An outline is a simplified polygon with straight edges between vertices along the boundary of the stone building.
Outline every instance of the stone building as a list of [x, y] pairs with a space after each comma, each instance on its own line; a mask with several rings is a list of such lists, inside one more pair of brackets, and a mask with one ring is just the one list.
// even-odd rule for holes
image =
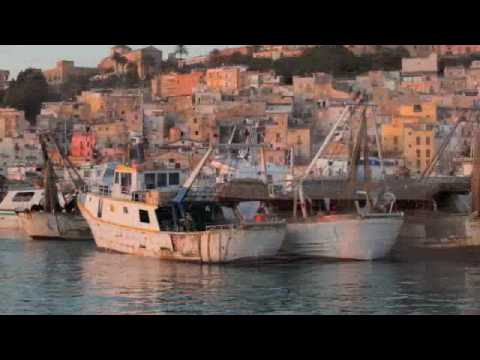
[[429, 165], [435, 153], [435, 136], [433, 124], [421, 123], [415, 124], [405, 124], [404, 135], [404, 155], [406, 168], [409, 169], [411, 174], [421, 174]]
[[152, 79], [152, 97], [157, 98], [161, 97], [163, 98], [185, 96], [192, 96], [194, 92], [194, 89], [204, 82], [205, 78], [205, 72], [193, 72], [188, 74], [162, 74], [157, 76]]
[[[133, 49], [125, 45], [120, 45], [112, 48], [109, 56], [103, 59], [98, 66], [101, 73], [108, 73], [123, 74], [127, 72], [130, 66], [136, 66], [139, 78], [144, 79], [149, 76], [159, 73], [161, 70], [163, 55], [162, 51], [152, 46], [136, 50]], [[120, 57], [124, 61], [119, 61]]]
[[55, 68], [42, 71], [49, 85], [54, 86], [62, 85], [64, 83], [70, 78], [75, 77], [85, 76], [92, 77], [98, 73], [98, 69], [94, 68], [84, 67], [76, 67], [74, 61], [61, 60], [57, 62], [57, 63]]
[[206, 77], [206, 85], [209, 91], [216, 91], [229, 94], [237, 94], [244, 86], [242, 79], [242, 73], [246, 71], [246, 67], [236, 66], [230, 67], [224, 67], [212, 69], [207, 70]]

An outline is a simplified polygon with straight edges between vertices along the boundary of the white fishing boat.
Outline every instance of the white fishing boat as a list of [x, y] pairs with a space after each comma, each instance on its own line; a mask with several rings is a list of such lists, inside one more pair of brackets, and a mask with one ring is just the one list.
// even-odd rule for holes
[[351, 260], [373, 260], [383, 258], [389, 254], [397, 241], [404, 221], [403, 213], [386, 213], [344, 214], [311, 216], [302, 221], [294, 220], [287, 224], [287, 237], [282, 251], [288, 254], [309, 257], [316, 257]]
[[62, 213], [34, 212], [26, 211], [18, 215], [23, 231], [31, 238], [35, 240], [92, 240], [93, 238], [88, 225], [80, 214]]
[[[59, 193], [57, 187], [57, 178], [52, 164], [47, 154], [45, 140], [43, 136], [41, 138], [42, 146], [46, 163], [44, 181], [44, 188], [41, 192], [42, 195], [39, 206], [29, 208], [23, 211], [17, 211], [17, 215], [21, 226], [24, 232], [31, 238], [35, 240], [51, 239], [56, 240], [92, 240], [92, 236], [88, 225], [81, 215], [75, 207], [76, 201], [73, 196], [69, 199], [64, 197], [64, 195]], [[77, 181], [82, 179], [80, 178], [74, 180]]]
[[[250, 222], [242, 220], [235, 208], [226, 207], [212, 201], [188, 202], [185, 199], [194, 182], [213, 150], [211, 147], [173, 199], [167, 194], [157, 189], [147, 190], [145, 185], [147, 173], [139, 167], [118, 166], [115, 171], [114, 183], [111, 190], [95, 191], [91, 189], [80, 194], [78, 201], [78, 207], [89, 225], [98, 248], [129, 254], [153, 257], [167, 260], [190, 261], [205, 263], [225, 263], [240, 260], [269, 258], [277, 255], [283, 243], [286, 233], [286, 222], [267, 218], [260, 222]], [[156, 184], [164, 177], [160, 174], [149, 172], [150, 180], [154, 175]]]
[[21, 224], [19, 220], [18, 213], [31, 210], [32, 208], [40, 206], [44, 196], [44, 189], [30, 189], [28, 190], [24, 190], [8, 191], [6, 195], [0, 204], [0, 229], [16, 230], [21, 228]]
[[[287, 223], [287, 237], [282, 251], [288, 254], [300, 256], [358, 260], [373, 260], [383, 258], [389, 253], [396, 243], [404, 220], [404, 215], [400, 212], [394, 212], [395, 196], [387, 192], [376, 201], [372, 202], [367, 191], [360, 191], [365, 197], [365, 206], [361, 209], [359, 201], [355, 201], [356, 210], [345, 214], [325, 215], [312, 215], [307, 205], [307, 198], [303, 191], [303, 182], [311, 173], [314, 166], [322, 155], [327, 145], [331, 140], [340, 124], [346, 120], [352, 108], [346, 107], [322, 146], [303, 175], [300, 179], [296, 188], [294, 204], [294, 218]], [[362, 124], [358, 134], [358, 139], [353, 151], [351, 174], [357, 174], [356, 164], [360, 158], [360, 151], [363, 140], [364, 159], [368, 159], [368, 148], [365, 141], [366, 137], [366, 118], [364, 109]], [[302, 217], [297, 219], [297, 194], [298, 194]], [[330, 199], [325, 199], [326, 214], [330, 214]], [[365, 167], [366, 175], [369, 170]], [[377, 135], [377, 143], [380, 149]], [[365, 162], [366, 167], [369, 162]]]

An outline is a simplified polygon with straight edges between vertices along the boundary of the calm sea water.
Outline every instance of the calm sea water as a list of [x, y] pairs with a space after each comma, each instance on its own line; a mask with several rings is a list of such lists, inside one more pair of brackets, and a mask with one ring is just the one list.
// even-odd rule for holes
[[378, 262], [341, 262], [310, 261], [245, 265], [213, 266], [161, 262], [153, 259], [101, 252], [90, 242], [37, 242], [29, 240], [20, 235], [0, 234], [0, 314], [274, 314], [480, 314], [480, 251], [469, 250], [426, 253], [399, 254], [391, 259]]

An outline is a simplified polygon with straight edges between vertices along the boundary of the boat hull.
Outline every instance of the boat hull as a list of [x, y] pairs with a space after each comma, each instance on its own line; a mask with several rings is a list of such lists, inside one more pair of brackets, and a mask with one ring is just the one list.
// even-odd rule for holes
[[374, 260], [383, 258], [388, 255], [396, 243], [403, 223], [403, 217], [385, 218], [371, 218], [361, 219], [357, 217], [348, 217], [337, 216], [333, 218], [326, 218], [318, 221], [308, 222], [292, 222], [287, 224], [287, 237], [282, 251], [287, 254], [300, 256], [352, 260]]
[[19, 219], [16, 213], [12, 211], [13, 212], [0, 211], [0, 230], [18, 230], [21, 228], [21, 224]]
[[58, 240], [92, 240], [93, 238], [88, 225], [80, 215], [62, 214], [56, 214], [37, 212], [28, 213], [20, 213], [18, 216], [24, 231], [29, 237], [35, 240], [53, 239]]
[[79, 204], [79, 208], [90, 227], [97, 246], [102, 249], [123, 253], [169, 260], [185, 261], [207, 263], [226, 263], [244, 260], [254, 260], [273, 257], [277, 255], [282, 245], [286, 235], [286, 223], [264, 223], [245, 225], [237, 227], [220, 227], [205, 231], [188, 233], [161, 231], [144, 231], [104, 221], [91, 214], [88, 209]]

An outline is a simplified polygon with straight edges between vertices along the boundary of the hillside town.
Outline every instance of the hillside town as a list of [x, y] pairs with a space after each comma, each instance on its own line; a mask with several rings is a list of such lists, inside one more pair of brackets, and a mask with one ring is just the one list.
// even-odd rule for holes
[[[253, 71], [241, 64], [178, 72], [164, 71], [163, 52], [153, 47], [136, 50], [124, 45], [115, 47], [95, 68], [78, 67], [73, 61], [59, 60], [54, 69], [41, 70], [49, 86], [59, 88], [71, 79], [87, 76], [93, 79], [103, 79], [135, 69], [144, 84], [135, 88], [95, 88], [80, 92], [68, 100], [43, 103], [34, 123], [27, 122], [23, 110], [6, 107], [0, 109], [0, 174], [6, 178], [18, 178], [44, 165], [39, 150], [38, 132], [53, 131], [72, 162], [79, 167], [88, 167], [106, 162], [123, 161], [128, 157], [129, 142], [139, 137], [144, 140], [146, 159], [162, 166], [174, 165], [187, 171], [195, 164], [195, 160], [208, 144], [227, 143], [234, 126], [254, 124], [259, 128], [261, 141], [268, 145], [265, 151], [267, 163], [278, 166], [288, 165], [292, 153], [294, 165], [300, 168], [309, 163], [338, 115], [358, 91], [367, 95], [376, 108], [371, 120], [379, 125], [385, 160], [391, 160], [395, 166], [389, 170], [398, 175], [416, 177], [426, 169], [444, 139], [456, 125], [454, 116], [459, 109], [477, 109], [480, 104], [480, 61], [473, 61], [467, 66], [447, 66], [440, 72], [439, 61], [441, 56], [460, 56], [480, 51], [480, 46], [432, 45], [405, 45], [411, 57], [402, 59], [401, 68], [394, 71], [373, 70], [350, 79], [339, 79], [328, 73], [316, 73], [294, 76], [289, 84], [273, 71]], [[435, 170], [438, 174], [466, 176], [471, 162], [470, 149], [473, 120], [460, 124], [453, 141]], [[232, 48], [217, 52], [224, 56], [252, 53], [253, 58], [278, 58], [299, 56], [313, 45], [279, 46], [264, 46]], [[346, 139], [335, 142], [329, 149], [330, 158], [341, 162], [349, 157]], [[208, 62], [208, 56], [187, 58], [170, 54], [169, 60], [174, 59], [179, 67]], [[344, 45], [352, 52], [359, 54], [375, 52], [375, 46], [361, 45]], [[7, 91], [9, 71], [4, 69], [0, 73], [0, 87]], [[244, 134], [238, 132], [236, 141], [244, 143]]]

